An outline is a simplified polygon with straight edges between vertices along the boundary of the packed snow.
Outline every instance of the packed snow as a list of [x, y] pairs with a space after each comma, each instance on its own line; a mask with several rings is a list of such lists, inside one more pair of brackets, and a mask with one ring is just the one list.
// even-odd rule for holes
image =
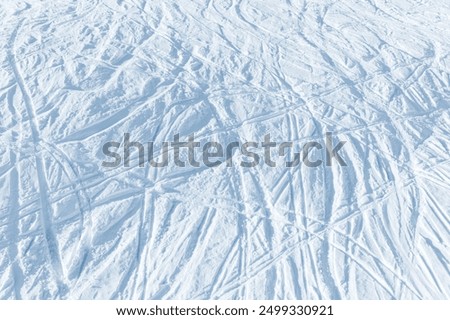
[[[204, 0], [149, 1], [129, 0], [48, 0], [0, 1], [0, 299], [450, 299], [450, 2], [434, 0]], [[184, 142], [192, 134], [199, 143], [263, 142], [266, 133], [277, 143], [291, 141], [296, 149], [313, 140], [325, 146], [327, 132], [333, 133], [333, 143], [346, 142], [339, 152], [346, 166], [333, 159], [332, 166], [284, 165], [285, 157], [277, 157], [275, 167], [261, 162], [252, 168], [238, 165], [243, 155], [233, 150], [233, 165], [176, 166], [172, 159], [166, 167], [139, 166], [135, 147], [128, 166], [107, 167], [102, 164], [111, 160], [101, 148], [113, 140], [123, 145], [126, 132], [135, 143], [154, 142], [155, 154], [163, 155], [163, 144], [178, 134]], [[312, 160], [325, 157], [325, 147], [309, 155]]]

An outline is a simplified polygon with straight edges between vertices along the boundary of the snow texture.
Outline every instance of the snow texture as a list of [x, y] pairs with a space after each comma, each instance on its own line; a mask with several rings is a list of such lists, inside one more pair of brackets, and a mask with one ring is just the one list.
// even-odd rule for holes
[[[160, 0], [0, 1], [0, 299], [450, 299], [450, 5], [448, 1], [428, 0], [270, 0]], [[178, 133], [182, 138], [194, 133], [199, 142], [260, 141], [267, 132], [276, 141], [293, 141], [296, 146], [311, 140], [324, 141], [326, 131], [346, 142], [343, 155], [348, 165], [287, 168], [279, 163], [275, 168], [262, 164], [252, 168], [218, 166], [214, 167], [138, 167], [134, 158], [130, 167], [104, 168], [103, 143], [122, 140], [125, 132], [135, 141], [154, 141], [157, 147]]]

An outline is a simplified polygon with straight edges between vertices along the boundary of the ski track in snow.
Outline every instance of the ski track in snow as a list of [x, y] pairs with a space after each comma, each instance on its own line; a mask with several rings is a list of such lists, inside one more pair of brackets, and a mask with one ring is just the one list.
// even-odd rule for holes
[[[257, 0], [131, 1], [27, 1], [0, 3], [0, 76], [0, 299], [442, 299], [450, 299], [450, 44], [447, 39], [450, 26], [450, 5], [441, 1], [393, 0], [329, 1], [289, 0], [276, 2]], [[135, 157], [131, 167], [103, 168], [102, 144], [109, 141], [121, 141], [127, 131], [134, 141], [155, 141], [156, 154], [177, 133], [184, 138], [194, 133], [199, 142], [261, 141], [269, 131], [273, 141], [292, 141], [299, 146], [310, 140], [325, 141], [325, 132], [346, 141], [344, 157], [349, 166], [274, 168], [263, 165], [253, 168], [219, 166], [215, 168], [138, 167]]]

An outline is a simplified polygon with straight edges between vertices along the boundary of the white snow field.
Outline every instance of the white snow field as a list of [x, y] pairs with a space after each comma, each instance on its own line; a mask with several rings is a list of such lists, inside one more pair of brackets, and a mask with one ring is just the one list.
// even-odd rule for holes
[[[0, 0], [0, 299], [450, 299], [450, 3], [445, 0], [271, 0], [181, 0], [175, 1], [101, 0], [77, 1], [47, 0], [12, 1]], [[243, 154], [234, 149], [234, 165], [176, 167], [172, 159], [167, 167], [138, 166], [137, 151], [132, 149], [131, 166], [104, 167], [102, 161], [110, 161], [101, 148], [109, 141], [123, 142], [125, 133], [141, 144], [152, 142], [161, 156], [163, 141], [171, 141], [177, 133], [184, 142], [192, 133], [199, 142], [262, 141], [266, 133], [276, 142], [292, 141], [297, 149], [309, 141], [325, 142], [326, 132], [333, 132], [333, 143], [347, 141], [339, 153], [348, 165], [342, 167], [333, 157], [331, 165], [286, 167], [282, 156], [273, 168], [262, 162], [252, 169], [237, 165]], [[319, 159], [325, 156], [325, 147], [309, 157]]]

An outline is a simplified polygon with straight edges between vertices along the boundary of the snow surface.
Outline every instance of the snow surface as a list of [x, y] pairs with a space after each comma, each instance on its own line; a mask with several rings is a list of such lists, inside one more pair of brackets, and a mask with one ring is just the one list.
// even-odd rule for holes
[[[254, 0], [159, 1], [117, 0], [52, 1], [0, 1], [0, 298], [5, 299], [132, 299], [450, 299], [450, 2], [435, 0], [339, 0], [270, 1]], [[194, 132], [199, 141], [260, 141], [267, 132], [276, 141], [292, 141], [299, 145], [312, 139], [324, 141], [326, 131], [346, 142], [344, 156], [348, 166], [272, 168], [262, 164], [254, 168], [230, 167], [155, 167], [104, 168], [103, 143], [121, 140], [127, 131], [135, 141], [171, 141], [176, 132], [185, 137]]]

